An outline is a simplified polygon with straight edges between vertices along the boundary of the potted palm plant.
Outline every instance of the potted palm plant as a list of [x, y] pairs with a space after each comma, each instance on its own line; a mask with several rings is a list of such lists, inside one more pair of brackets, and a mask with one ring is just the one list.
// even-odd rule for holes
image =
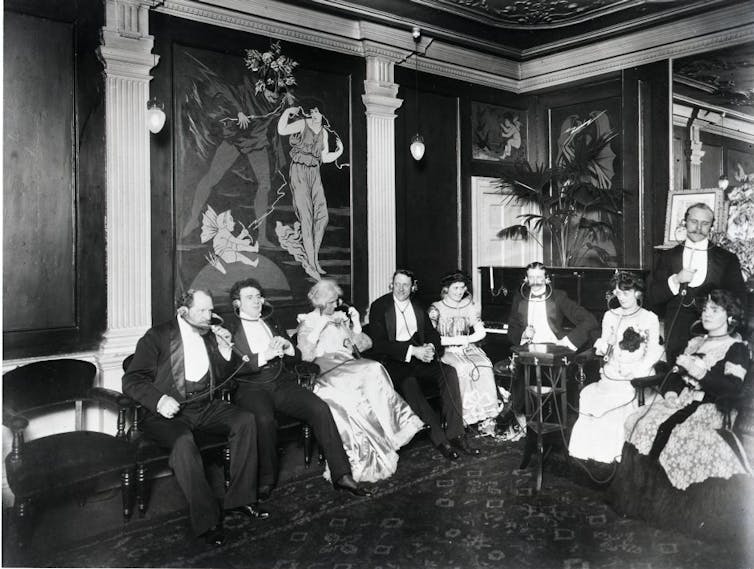
[[596, 113], [591, 118], [574, 126], [563, 133], [559, 142], [560, 152], [552, 167], [520, 161], [503, 167], [497, 185], [501, 194], [518, 205], [526, 206], [534, 212], [519, 215], [521, 222], [503, 228], [496, 235], [500, 238], [525, 239], [542, 237], [548, 239], [552, 247], [551, 264], [566, 267], [583, 265], [588, 258], [590, 264], [597, 263], [600, 267], [615, 264], [613, 256], [603, 245], [616, 236], [614, 228], [622, 215], [621, 207], [623, 191], [613, 187], [610, 177], [604, 174], [609, 169], [612, 173], [612, 162], [615, 157], [610, 145], [619, 132], [611, 129], [589, 128], [593, 125], [599, 128], [601, 113]]

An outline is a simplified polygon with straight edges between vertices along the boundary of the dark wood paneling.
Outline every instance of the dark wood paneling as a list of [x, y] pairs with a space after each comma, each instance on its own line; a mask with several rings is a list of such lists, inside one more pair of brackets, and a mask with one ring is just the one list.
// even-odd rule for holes
[[[421, 283], [418, 296], [428, 303], [438, 298], [442, 274], [458, 267], [458, 213], [460, 205], [458, 199], [458, 98], [451, 95], [422, 90], [420, 85], [417, 122], [416, 91], [410, 87], [401, 89], [398, 96], [405, 101], [398, 114], [402, 119], [396, 125], [396, 212], [397, 266], [412, 269]], [[422, 161], [414, 161], [409, 151], [409, 141], [417, 130], [425, 137], [426, 151]]]
[[[652, 267], [652, 246], [662, 243], [664, 231], [664, 201], [667, 196], [670, 172], [669, 156], [671, 141], [669, 123], [671, 119], [669, 61], [655, 63], [623, 71], [623, 138], [624, 158], [623, 181], [625, 190], [623, 227], [624, 235], [624, 267]], [[639, 193], [642, 183], [644, 192], [643, 211], [640, 211]], [[642, 216], [644, 221], [644, 235], [638, 235], [639, 221]], [[660, 212], [657, 207], [661, 201]]]
[[6, 2], [5, 23], [5, 82], [4, 105], [5, 126], [4, 203], [4, 357], [9, 358], [96, 348], [106, 324], [106, 301], [104, 255], [104, 117], [102, 69], [95, 52], [103, 16], [101, 3], [91, 0], [62, 5], [34, 0], [27, 2]]
[[4, 57], [4, 237], [3, 328], [6, 333], [76, 326], [75, 301], [74, 203], [75, 199], [74, 170], [74, 60], [73, 25], [11, 12], [5, 16]]

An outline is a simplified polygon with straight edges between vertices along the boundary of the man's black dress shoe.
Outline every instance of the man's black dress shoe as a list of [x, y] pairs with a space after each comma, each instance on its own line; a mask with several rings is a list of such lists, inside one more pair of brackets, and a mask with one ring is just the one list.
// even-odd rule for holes
[[436, 447], [444, 457], [449, 460], [456, 460], [459, 458], [459, 454], [447, 443], [442, 443]]
[[457, 437], [450, 441], [451, 446], [455, 448], [468, 455], [477, 456], [481, 454], [480, 449], [471, 446], [465, 438], [466, 437]]
[[245, 505], [233, 508], [227, 509], [226, 512], [231, 513], [238, 513], [243, 515], [251, 519], [268, 519], [270, 516], [270, 512], [263, 509], [259, 507], [255, 504], [256, 505]]
[[350, 474], [345, 474], [333, 483], [336, 490], [345, 490], [356, 496], [371, 496], [372, 492], [358, 485]]
[[264, 501], [270, 498], [273, 488], [271, 485], [263, 485], [258, 488], [257, 495], [259, 501]]
[[225, 540], [225, 536], [224, 531], [222, 525], [218, 524], [219, 525], [214, 526], [207, 531], [202, 536], [207, 544], [217, 547], [221, 546]]

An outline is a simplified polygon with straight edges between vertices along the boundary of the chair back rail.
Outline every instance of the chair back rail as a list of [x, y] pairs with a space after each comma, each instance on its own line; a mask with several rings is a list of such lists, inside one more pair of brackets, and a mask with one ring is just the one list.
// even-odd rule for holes
[[[10, 427], [6, 421], [19, 414], [27, 416], [51, 409], [56, 406], [69, 405], [85, 398], [88, 390], [93, 386], [97, 373], [97, 368], [93, 363], [79, 360], [67, 359], [33, 362], [3, 374], [3, 424]], [[81, 427], [81, 408], [78, 404], [76, 420], [77, 428]]]

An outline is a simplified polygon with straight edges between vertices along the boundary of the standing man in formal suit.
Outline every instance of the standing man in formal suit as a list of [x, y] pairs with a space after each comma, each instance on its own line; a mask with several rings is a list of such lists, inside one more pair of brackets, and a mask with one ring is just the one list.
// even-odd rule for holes
[[259, 461], [259, 499], [267, 499], [277, 482], [278, 468], [276, 410], [308, 423], [324, 452], [335, 488], [349, 491], [356, 496], [369, 496], [370, 492], [359, 486], [352, 477], [351, 467], [335, 422], [328, 405], [313, 392], [299, 385], [292, 367], [301, 361], [301, 351], [294, 346], [285, 330], [268, 314], [262, 314], [265, 303], [262, 287], [255, 279], [250, 278], [234, 283], [230, 290], [230, 297], [236, 316], [233, 323], [233, 340], [237, 349], [250, 358], [242, 366], [236, 377], [238, 384], [233, 403], [254, 413], [258, 431]]
[[709, 235], [714, 223], [714, 213], [709, 206], [703, 203], [690, 205], [685, 214], [684, 221], [687, 236], [684, 242], [670, 249], [659, 253], [649, 279], [648, 294], [651, 305], [658, 312], [664, 308], [664, 328], [667, 361], [672, 365], [678, 355], [682, 352], [691, 336], [691, 325], [699, 318], [704, 299], [714, 289], [726, 289], [741, 299], [746, 291], [739, 260], [736, 255], [709, 242]]
[[[526, 268], [526, 275], [520, 294], [515, 296], [512, 304], [508, 327], [508, 337], [513, 345], [521, 345], [530, 343], [559, 345], [574, 351], [586, 346], [599, 335], [599, 325], [595, 317], [587, 310], [569, 298], [565, 292], [551, 287], [545, 265], [540, 262], [532, 262]], [[525, 406], [524, 396], [525, 386], [522, 374], [518, 374], [514, 379], [511, 386], [512, 400], [512, 410], [519, 426], [524, 422], [522, 414]], [[518, 438], [524, 434], [514, 423], [508, 432], [507, 438], [512, 439]], [[570, 329], [566, 330], [566, 324], [571, 325]]]
[[[454, 368], [441, 362], [442, 351], [441, 338], [431, 321], [425, 309], [412, 299], [411, 295], [416, 289], [416, 281], [412, 272], [404, 269], [397, 269], [392, 278], [392, 291], [374, 301], [369, 310], [369, 333], [373, 341], [373, 357], [382, 363], [389, 373], [398, 391], [414, 411], [430, 428], [430, 439], [444, 457], [452, 461], [459, 457], [458, 451], [474, 456], [480, 454], [479, 449], [472, 447], [466, 439], [462, 417], [462, 405], [458, 379]], [[447, 425], [446, 432], [442, 428], [440, 418], [432, 408], [424, 395], [420, 383], [422, 379], [430, 379], [439, 385], [442, 399], [443, 414]]]
[[270, 514], [256, 507], [257, 437], [254, 415], [214, 396], [215, 385], [230, 373], [230, 331], [210, 324], [213, 313], [213, 299], [206, 290], [189, 290], [179, 300], [176, 318], [152, 328], [139, 340], [133, 357], [122, 379], [123, 392], [148, 410], [142, 422], [144, 432], [162, 446], [170, 449], [169, 463], [188, 502], [191, 526], [197, 535], [203, 535], [209, 544], [219, 546], [224, 542], [222, 523], [223, 511], [206, 478], [201, 456], [194, 440], [195, 430], [228, 435], [231, 456], [230, 485], [222, 501], [224, 511], [240, 513], [250, 518], [267, 518]]

